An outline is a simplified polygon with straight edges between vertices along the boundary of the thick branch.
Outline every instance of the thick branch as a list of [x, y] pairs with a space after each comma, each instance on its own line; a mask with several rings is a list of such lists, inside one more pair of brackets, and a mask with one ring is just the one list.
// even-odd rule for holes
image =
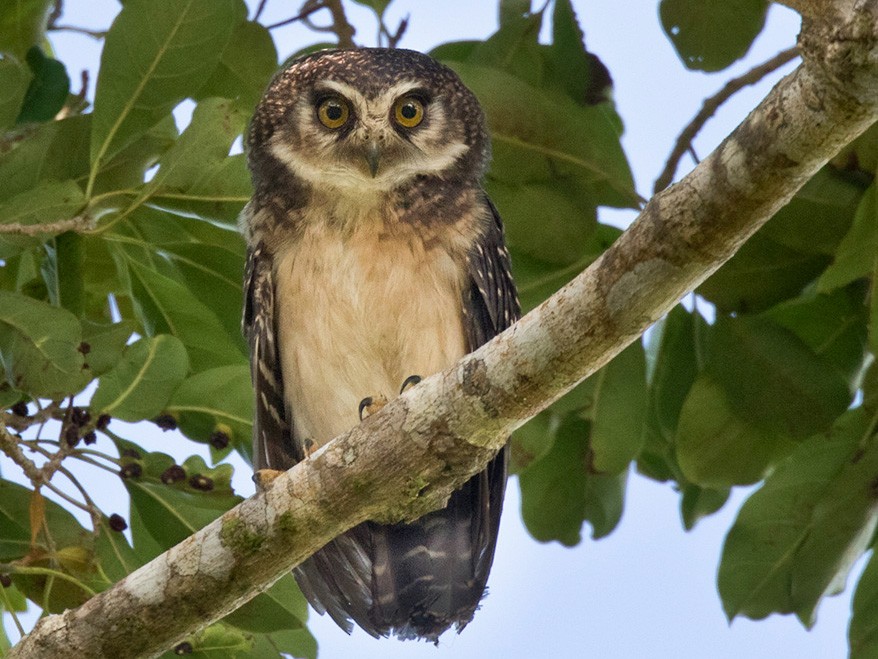
[[7, 655], [12, 659], [153, 656], [240, 606], [338, 534], [364, 520], [411, 518], [441, 504], [449, 492], [486, 464], [511, 431], [603, 365], [721, 265], [834, 154], [878, 119], [878, 40], [875, 36], [878, 0], [869, 0], [843, 25], [830, 28], [838, 38], [827, 42], [817, 60], [809, 57], [815, 43], [804, 49], [806, 63], [780, 82], [749, 118], [685, 179], [654, 198], [631, 228], [589, 269], [505, 333], [448, 370], [430, 378], [275, 481], [270, 490], [252, 498], [77, 609], [46, 618]]

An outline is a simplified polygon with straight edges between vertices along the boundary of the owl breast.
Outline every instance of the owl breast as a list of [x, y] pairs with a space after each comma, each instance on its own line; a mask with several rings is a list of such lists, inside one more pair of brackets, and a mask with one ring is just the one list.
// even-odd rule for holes
[[318, 446], [357, 425], [359, 401], [368, 396], [382, 395], [389, 400], [398, 395], [402, 382], [412, 374], [426, 376], [452, 365], [466, 353], [461, 296], [465, 270], [462, 264], [440, 245], [429, 246], [412, 231], [387, 232], [373, 226], [344, 231], [321, 223], [306, 224], [294, 241], [280, 251], [275, 262], [281, 361], [287, 406], [295, 436]]

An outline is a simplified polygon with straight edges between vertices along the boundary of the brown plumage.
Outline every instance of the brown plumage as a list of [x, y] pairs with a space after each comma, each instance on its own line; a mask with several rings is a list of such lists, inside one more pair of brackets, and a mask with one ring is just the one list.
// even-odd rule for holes
[[[500, 218], [480, 186], [490, 151], [483, 116], [476, 99], [451, 70], [420, 53], [402, 50], [364, 49], [322, 52], [297, 60], [275, 77], [256, 110], [246, 142], [255, 191], [241, 218], [249, 247], [245, 292], [244, 328], [250, 343], [256, 410], [254, 422], [254, 467], [286, 470], [305, 457], [307, 448], [316, 448], [357, 424], [358, 401], [368, 396], [394, 397], [408, 375], [426, 376], [447, 367], [516, 321], [519, 311]], [[350, 632], [353, 621], [371, 634], [434, 640], [452, 625], [460, 629], [470, 621], [484, 593], [495, 548], [506, 477], [506, 450], [450, 497], [447, 507], [404, 525], [361, 524], [325, 546], [294, 571], [310, 604]]]

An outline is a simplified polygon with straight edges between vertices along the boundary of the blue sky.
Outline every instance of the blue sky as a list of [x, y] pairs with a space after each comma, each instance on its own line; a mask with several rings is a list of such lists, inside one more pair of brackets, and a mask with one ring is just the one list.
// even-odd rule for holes
[[[821, 607], [816, 628], [806, 633], [794, 618], [776, 616], [758, 623], [742, 620], [727, 624], [714, 584], [723, 537], [744, 497], [739, 492], [720, 514], [706, 520], [687, 535], [680, 526], [678, 495], [669, 487], [631, 475], [624, 519], [615, 533], [597, 543], [587, 538], [576, 548], [540, 544], [529, 538], [520, 521], [517, 481], [511, 482], [488, 596], [472, 624], [459, 636], [446, 635], [439, 647], [388, 640], [377, 641], [358, 631], [349, 638], [328, 619], [313, 615], [310, 625], [320, 644], [321, 657], [473, 659], [594, 656], [608, 659], [641, 657], [677, 659], [713, 658], [844, 657], [850, 592], [828, 600]], [[615, 82], [615, 98], [626, 127], [624, 143], [640, 194], [647, 197], [678, 132], [696, 112], [704, 98], [716, 92], [729, 77], [743, 72], [793, 44], [799, 26], [796, 14], [776, 5], [770, 9], [768, 26], [742, 64], [712, 76], [686, 71], [660, 30], [656, 0], [574, 0], [590, 48], [609, 68]], [[444, 41], [487, 37], [497, 27], [495, 0], [426, 2], [415, 0], [396, 0], [389, 11], [390, 17], [412, 16], [402, 46], [425, 51]], [[703, 158], [744, 116], [777, 80], [777, 76], [734, 97], [696, 140], [696, 150]], [[58, 33], [51, 38], [75, 82], [82, 67], [96, 73], [100, 45], [80, 35]], [[113, 0], [66, 0], [64, 23], [104, 28], [119, 7]], [[90, 488], [100, 488], [99, 502], [108, 513], [118, 510], [125, 491], [116, 482], [97, 485], [108, 478], [104, 472], [88, 473]], [[316, 38], [298, 25], [275, 31], [281, 59]], [[353, 6], [349, 14], [359, 29], [357, 40], [373, 46], [374, 23], [368, 11]], [[263, 20], [269, 22], [289, 17], [299, 7], [297, 2], [270, 0]], [[184, 456], [193, 451], [193, 444], [173, 448], [171, 436], [156, 434], [147, 441], [154, 448]], [[633, 212], [601, 209], [602, 220], [620, 224], [631, 222]], [[252, 493], [248, 469], [240, 464], [234, 483], [239, 494]], [[0, 468], [6, 478], [14, 477], [15, 467], [0, 458]]]

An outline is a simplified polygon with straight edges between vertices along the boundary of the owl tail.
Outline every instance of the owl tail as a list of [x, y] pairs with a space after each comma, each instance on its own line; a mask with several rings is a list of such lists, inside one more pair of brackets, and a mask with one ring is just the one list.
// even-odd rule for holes
[[370, 522], [362, 524], [332, 542], [296, 569], [295, 574], [305, 596], [320, 613], [327, 612], [344, 630], [351, 632], [351, 619], [373, 636], [395, 635], [402, 639], [421, 639], [436, 641], [441, 634], [454, 626], [460, 631], [470, 622], [484, 594], [496, 544], [506, 478], [506, 452], [505, 448], [487, 467], [452, 494], [446, 508], [428, 514], [409, 524], [382, 525]]

